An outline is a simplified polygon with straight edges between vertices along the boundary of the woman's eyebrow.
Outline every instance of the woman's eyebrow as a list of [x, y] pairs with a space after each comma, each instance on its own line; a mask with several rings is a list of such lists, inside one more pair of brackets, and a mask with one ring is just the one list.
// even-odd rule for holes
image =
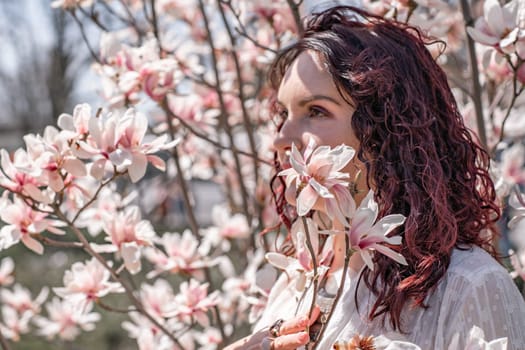
[[301, 107], [307, 104], [317, 100], [326, 100], [331, 102], [337, 105], [341, 105], [340, 102], [330, 96], [322, 95], [316, 94], [318, 95], [313, 95], [306, 98], [302, 100], [298, 103]]
[[[298, 105], [302, 107], [309, 103], [310, 103], [317, 100], [326, 100], [340, 106], [341, 104], [340, 102], [330, 96], [322, 95], [316, 94], [318, 95], [313, 95], [303, 99], [298, 102]], [[275, 100], [277, 104], [284, 107], [284, 103], [278, 100]]]

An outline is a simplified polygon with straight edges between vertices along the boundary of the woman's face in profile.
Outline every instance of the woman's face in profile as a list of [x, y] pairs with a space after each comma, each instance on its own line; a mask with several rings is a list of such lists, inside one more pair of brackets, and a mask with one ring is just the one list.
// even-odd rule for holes
[[[329, 74], [321, 57], [315, 51], [305, 51], [290, 65], [279, 87], [277, 98], [278, 113], [285, 119], [281, 129], [274, 141], [274, 145], [283, 169], [290, 166], [288, 156], [292, 143], [296, 145], [300, 151], [304, 150], [310, 138], [314, 139], [317, 146], [326, 145], [334, 147], [343, 143], [352, 147], [357, 151], [359, 147], [359, 143], [351, 126], [351, 118], [355, 110], [339, 93], [335, 84]], [[343, 171], [350, 173], [352, 180], [356, 170], [356, 165], [361, 165], [360, 167], [364, 172], [364, 167], [355, 158]]]

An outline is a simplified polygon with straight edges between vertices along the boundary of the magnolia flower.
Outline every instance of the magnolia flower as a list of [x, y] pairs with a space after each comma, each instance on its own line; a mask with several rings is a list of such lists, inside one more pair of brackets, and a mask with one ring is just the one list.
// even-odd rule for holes
[[21, 241], [29, 249], [39, 254], [43, 253], [44, 249], [43, 245], [30, 235], [41, 233], [45, 231], [52, 233], [61, 235], [65, 233], [62, 229], [58, 228], [65, 225], [64, 223], [56, 220], [48, 219], [46, 213], [34, 210], [18, 197], [15, 197], [11, 203], [7, 198], [3, 198], [4, 202], [4, 206], [0, 214], [0, 219], [7, 224], [0, 229], [0, 250], [5, 249]]
[[1, 309], [2, 319], [3, 323], [0, 323], [0, 331], [5, 338], [15, 341], [20, 341], [20, 335], [30, 332], [29, 323], [34, 314], [30, 311], [20, 312], [8, 306], [3, 305]]
[[209, 309], [218, 304], [219, 300], [219, 291], [215, 291], [208, 295], [208, 283], [201, 284], [192, 278], [189, 282], [183, 282], [180, 286], [180, 293], [175, 296], [177, 307], [176, 316], [185, 322], [188, 322], [193, 319], [203, 326], [207, 326], [209, 321], [207, 313]]
[[145, 309], [153, 316], [159, 318], [167, 318], [173, 316], [175, 313], [176, 304], [173, 290], [168, 282], [159, 278], [153, 285], [143, 284], [140, 290], [140, 299]]
[[521, 19], [519, 15], [520, 9], [520, 1], [516, 0], [509, 2], [502, 7], [498, 0], [486, 0], [484, 3], [484, 15], [476, 20], [474, 27], [468, 27], [467, 31], [474, 40], [482, 44], [494, 47], [506, 53], [511, 53], [516, 51], [520, 57], [525, 57], [525, 30], [523, 27], [524, 23], [520, 23]]
[[30, 291], [24, 287], [19, 284], [15, 284], [12, 290], [6, 289], [0, 290], [0, 298], [3, 304], [11, 308], [20, 314], [27, 312], [29, 312], [33, 315], [39, 313], [42, 305], [47, 297], [49, 292], [48, 288], [43, 288], [37, 296], [36, 298], [33, 298]]
[[306, 239], [306, 235], [309, 235], [316, 256], [318, 278], [321, 278], [328, 269], [332, 254], [329, 250], [319, 257], [319, 232], [313, 220], [307, 217], [307, 231], [305, 228], [301, 219], [297, 220], [292, 226], [291, 231], [292, 240], [296, 249], [295, 256], [293, 257], [274, 252], [270, 252], [265, 255], [268, 262], [279, 269], [298, 274], [298, 278], [296, 282], [296, 290], [303, 291], [306, 285], [307, 281], [313, 277], [314, 268], [312, 256], [307, 246]]
[[311, 138], [302, 156], [296, 146], [292, 144], [290, 159], [289, 159], [291, 167], [282, 171], [277, 175], [286, 177], [286, 190], [285, 195], [288, 202], [296, 204], [298, 216], [305, 216], [320, 200], [324, 205], [323, 211], [332, 219], [336, 218], [342, 223], [347, 223], [346, 217], [352, 215], [355, 210], [355, 203], [348, 189], [350, 174], [340, 172], [354, 156], [355, 152], [351, 147], [342, 144], [332, 149], [328, 146], [321, 146], [314, 150], [316, 142]]
[[46, 308], [48, 317], [36, 316], [33, 321], [39, 328], [38, 334], [52, 339], [58, 336], [61, 340], [72, 341], [80, 334], [80, 330], [85, 331], [91, 331], [95, 329], [94, 323], [100, 320], [100, 314], [92, 312], [93, 303], [81, 305], [73, 302], [69, 299], [61, 300], [55, 296], [52, 301], [46, 304]]
[[164, 272], [168, 271], [174, 274], [181, 273], [186, 273], [198, 278], [202, 277], [202, 269], [215, 265], [217, 261], [208, 259], [206, 256], [208, 252], [199, 245], [199, 242], [190, 230], [185, 230], [182, 234], [176, 233], [164, 233], [159, 240], [165, 252], [151, 246], [145, 250], [145, 257], [155, 265], [155, 269], [147, 275], [150, 278]]
[[91, 301], [96, 300], [111, 293], [119, 293], [124, 291], [120, 283], [116, 282], [110, 282], [110, 273], [97, 259], [93, 258], [83, 263], [78, 261], [72, 265], [70, 270], [66, 271], [63, 278], [64, 287], [52, 288], [56, 294], [64, 298], [85, 300], [87, 305]]
[[525, 183], [525, 172], [523, 168], [525, 163], [525, 147], [520, 143], [516, 143], [507, 148], [502, 152], [500, 165], [501, 173], [505, 181], [511, 185]]
[[113, 218], [106, 218], [104, 225], [104, 229], [108, 236], [104, 239], [112, 244], [100, 245], [92, 245], [99, 252], [109, 253], [118, 251], [124, 261], [125, 268], [132, 274], [138, 273], [141, 269], [141, 255], [142, 247], [153, 245], [153, 241], [156, 235], [152, 225], [148, 220], [141, 220], [141, 214], [139, 208], [135, 206], [129, 206], [124, 211], [116, 213]]
[[65, 113], [61, 114], [58, 119], [57, 124], [62, 130], [66, 136], [68, 136], [70, 140], [75, 139], [81, 139], [87, 136], [89, 132], [89, 121], [92, 117], [92, 112], [90, 104], [83, 103], [75, 106], [73, 111], [73, 115]]
[[147, 143], [143, 142], [148, 126], [148, 121], [145, 115], [138, 113], [133, 109], [128, 109], [123, 115], [111, 114], [97, 118], [90, 118], [89, 123], [89, 130], [90, 138], [85, 141], [78, 141], [77, 156], [84, 158], [95, 157], [95, 161], [91, 169], [91, 174], [98, 179], [103, 177], [108, 160], [120, 171], [127, 170], [132, 182], [136, 182], [145, 175], [148, 162], [161, 170], [165, 170], [165, 163], [161, 158], [152, 154], [175, 146], [180, 140], [168, 141], [168, 135], [164, 134]]
[[51, 203], [53, 199], [53, 195], [50, 191], [43, 190], [39, 188], [46, 185], [30, 174], [32, 169], [33, 165], [26, 151], [20, 148], [13, 153], [13, 161], [5, 149], [1, 149], [0, 152], [1, 161], [0, 184], [11, 192], [22, 194], [42, 203], [47, 204]]
[[[139, 350], [190, 350], [194, 349], [194, 342], [191, 330], [184, 333], [176, 338], [183, 347], [183, 349], [179, 349], [170, 339], [167, 335], [163, 333], [160, 329], [144, 316], [136, 312], [130, 312], [128, 315], [132, 321], [126, 321], [122, 323], [122, 327], [128, 332], [129, 337], [136, 339]], [[174, 333], [178, 324], [165, 323], [164, 326]]]
[[372, 252], [377, 251], [391, 258], [397, 262], [406, 265], [406, 259], [400, 254], [382, 244], [385, 243], [395, 245], [401, 244], [402, 239], [400, 236], [388, 237], [389, 233], [397, 227], [403, 224], [406, 218], [402, 215], [398, 214], [387, 215], [376, 222], [378, 211], [378, 206], [373, 197], [374, 193], [370, 191], [360, 205], [352, 219], [351, 226], [347, 233], [349, 237], [350, 247], [353, 251], [358, 251], [369, 268], [373, 271]]
[[176, 82], [182, 78], [182, 72], [179, 71], [177, 63], [174, 59], [168, 58], [170, 59], [162, 59], [150, 62], [141, 67], [140, 74], [143, 80], [143, 87], [146, 94], [156, 101], [161, 101], [166, 96], [169, 91], [174, 89]]
[[64, 188], [64, 183], [63, 178], [65, 174], [64, 171], [76, 177], [82, 177], [87, 174], [85, 164], [73, 155], [69, 143], [69, 133], [60, 133], [55, 127], [49, 126], [45, 128], [43, 136], [30, 134], [24, 136], [28, 155], [34, 165], [31, 174], [42, 183], [47, 184], [53, 191], [58, 192]]

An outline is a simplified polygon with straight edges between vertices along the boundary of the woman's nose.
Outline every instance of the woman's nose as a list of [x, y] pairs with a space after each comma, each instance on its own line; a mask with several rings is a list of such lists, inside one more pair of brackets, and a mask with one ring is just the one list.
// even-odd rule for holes
[[293, 142], [299, 151], [301, 150], [303, 145], [302, 144], [301, 130], [296, 124], [289, 120], [286, 120], [283, 124], [277, 136], [274, 140], [274, 147], [279, 155], [284, 155], [290, 149]]

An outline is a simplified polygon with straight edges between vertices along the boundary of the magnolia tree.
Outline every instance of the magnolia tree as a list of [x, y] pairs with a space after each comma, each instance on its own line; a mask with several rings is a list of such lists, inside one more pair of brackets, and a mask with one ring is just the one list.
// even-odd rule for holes
[[[55, 0], [50, 5], [72, 15], [91, 52], [103, 102], [94, 107], [83, 103], [38, 134], [25, 135], [25, 146], [13, 152], [2, 150], [0, 184], [4, 191], [0, 203], [0, 248], [8, 255], [10, 247], [21, 244], [36, 254], [45, 255], [51, 249], [82, 251], [90, 257], [73, 262], [64, 273], [63, 282], [44, 287], [38, 296], [13, 280], [17, 262], [6, 256], [0, 264], [0, 344], [7, 350], [26, 333], [35, 333], [51, 341], [73, 341], [81, 332], [94, 330], [106, 313], [119, 312], [127, 315], [121, 330], [136, 341], [139, 349], [215, 349], [249, 333], [249, 324], [255, 322], [263, 309], [270, 289], [280, 270], [300, 271], [303, 277], [296, 287], [299, 293], [312, 289], [318, 294], [318, 279], [327, 271], [330, 252], [320, 251], [319, 239], [326, 236], [346, 242], [347, 257], [358, 252], [371, 269], [373, 254], [385, 254], [398, 263], [406, 263], [403, 257], [386, 246], [401, 244], [401, 238], [388, 234], [405, 220], [400, 214], [377, 219], [377, 207], [371, 192], [356, 209], [348, 174], [340, 172], [356, 152], [346, 145], [332, 148], [310, 144], [302, 154], [293, 146], [290, 157], [292, 167], [277, 174], [273, 173], [272, 135], [277, 131], [271, 115], [272, 93], [264, 82], [267, 69], [275, 53], [303, 31], [301, 17], [312, 8], [307, 1], [285, 0], [250, 1], [246, 0]], [[365, 1], [360, 5], [375, 13], [416, 25], [441, 41], [430, 47], [449, 77], [466, 121], [492, 156], [492, 171], [501, 203], [512, 219], [501, 223], [512, 243], [499, 242], [505, 255], [511, 250], [512, 275], [518, 283], [525, 277], [525, 238], [516, 233], [525, 214], [525, 196], [519, 191], [525, 180], [524, 118], [518, 118], [525, 110], [521, 95], [525, 81], [525, 13], [519, 0], [502, 4], [495, 0], [468, 4], [437, 0], [391, 1]], [[271, 200], [270, 181], [275, 174], [287, 183], [286, 199], [295, 207], [298, 217], [291, 230], [295, 251], [290, 257], [276, 250], [285, 237]], [[215, 183], [222, 188], [224, 203], [215, 206], [210, 214], [212, 225], [202, 225], [195, 216], [195, 179]], [[186, 220], [177, 223], [167, 219], [182, 200]], [[481, 344], [483, 335], [479, 329], [471, 330], [472, 343]], [[334, 229], [319, 218], [337, 221], [342, 228]], [[329, 318], [334, 303], [323, 305]], [[119, 295], [119, 305], [113, 305], [111, 295]], [[93, 27], [101, 34], [94, 41]], [[337, 300], [341, 291], [331, 291]], [[377, 338], [377, 347], [386, 340]]]

